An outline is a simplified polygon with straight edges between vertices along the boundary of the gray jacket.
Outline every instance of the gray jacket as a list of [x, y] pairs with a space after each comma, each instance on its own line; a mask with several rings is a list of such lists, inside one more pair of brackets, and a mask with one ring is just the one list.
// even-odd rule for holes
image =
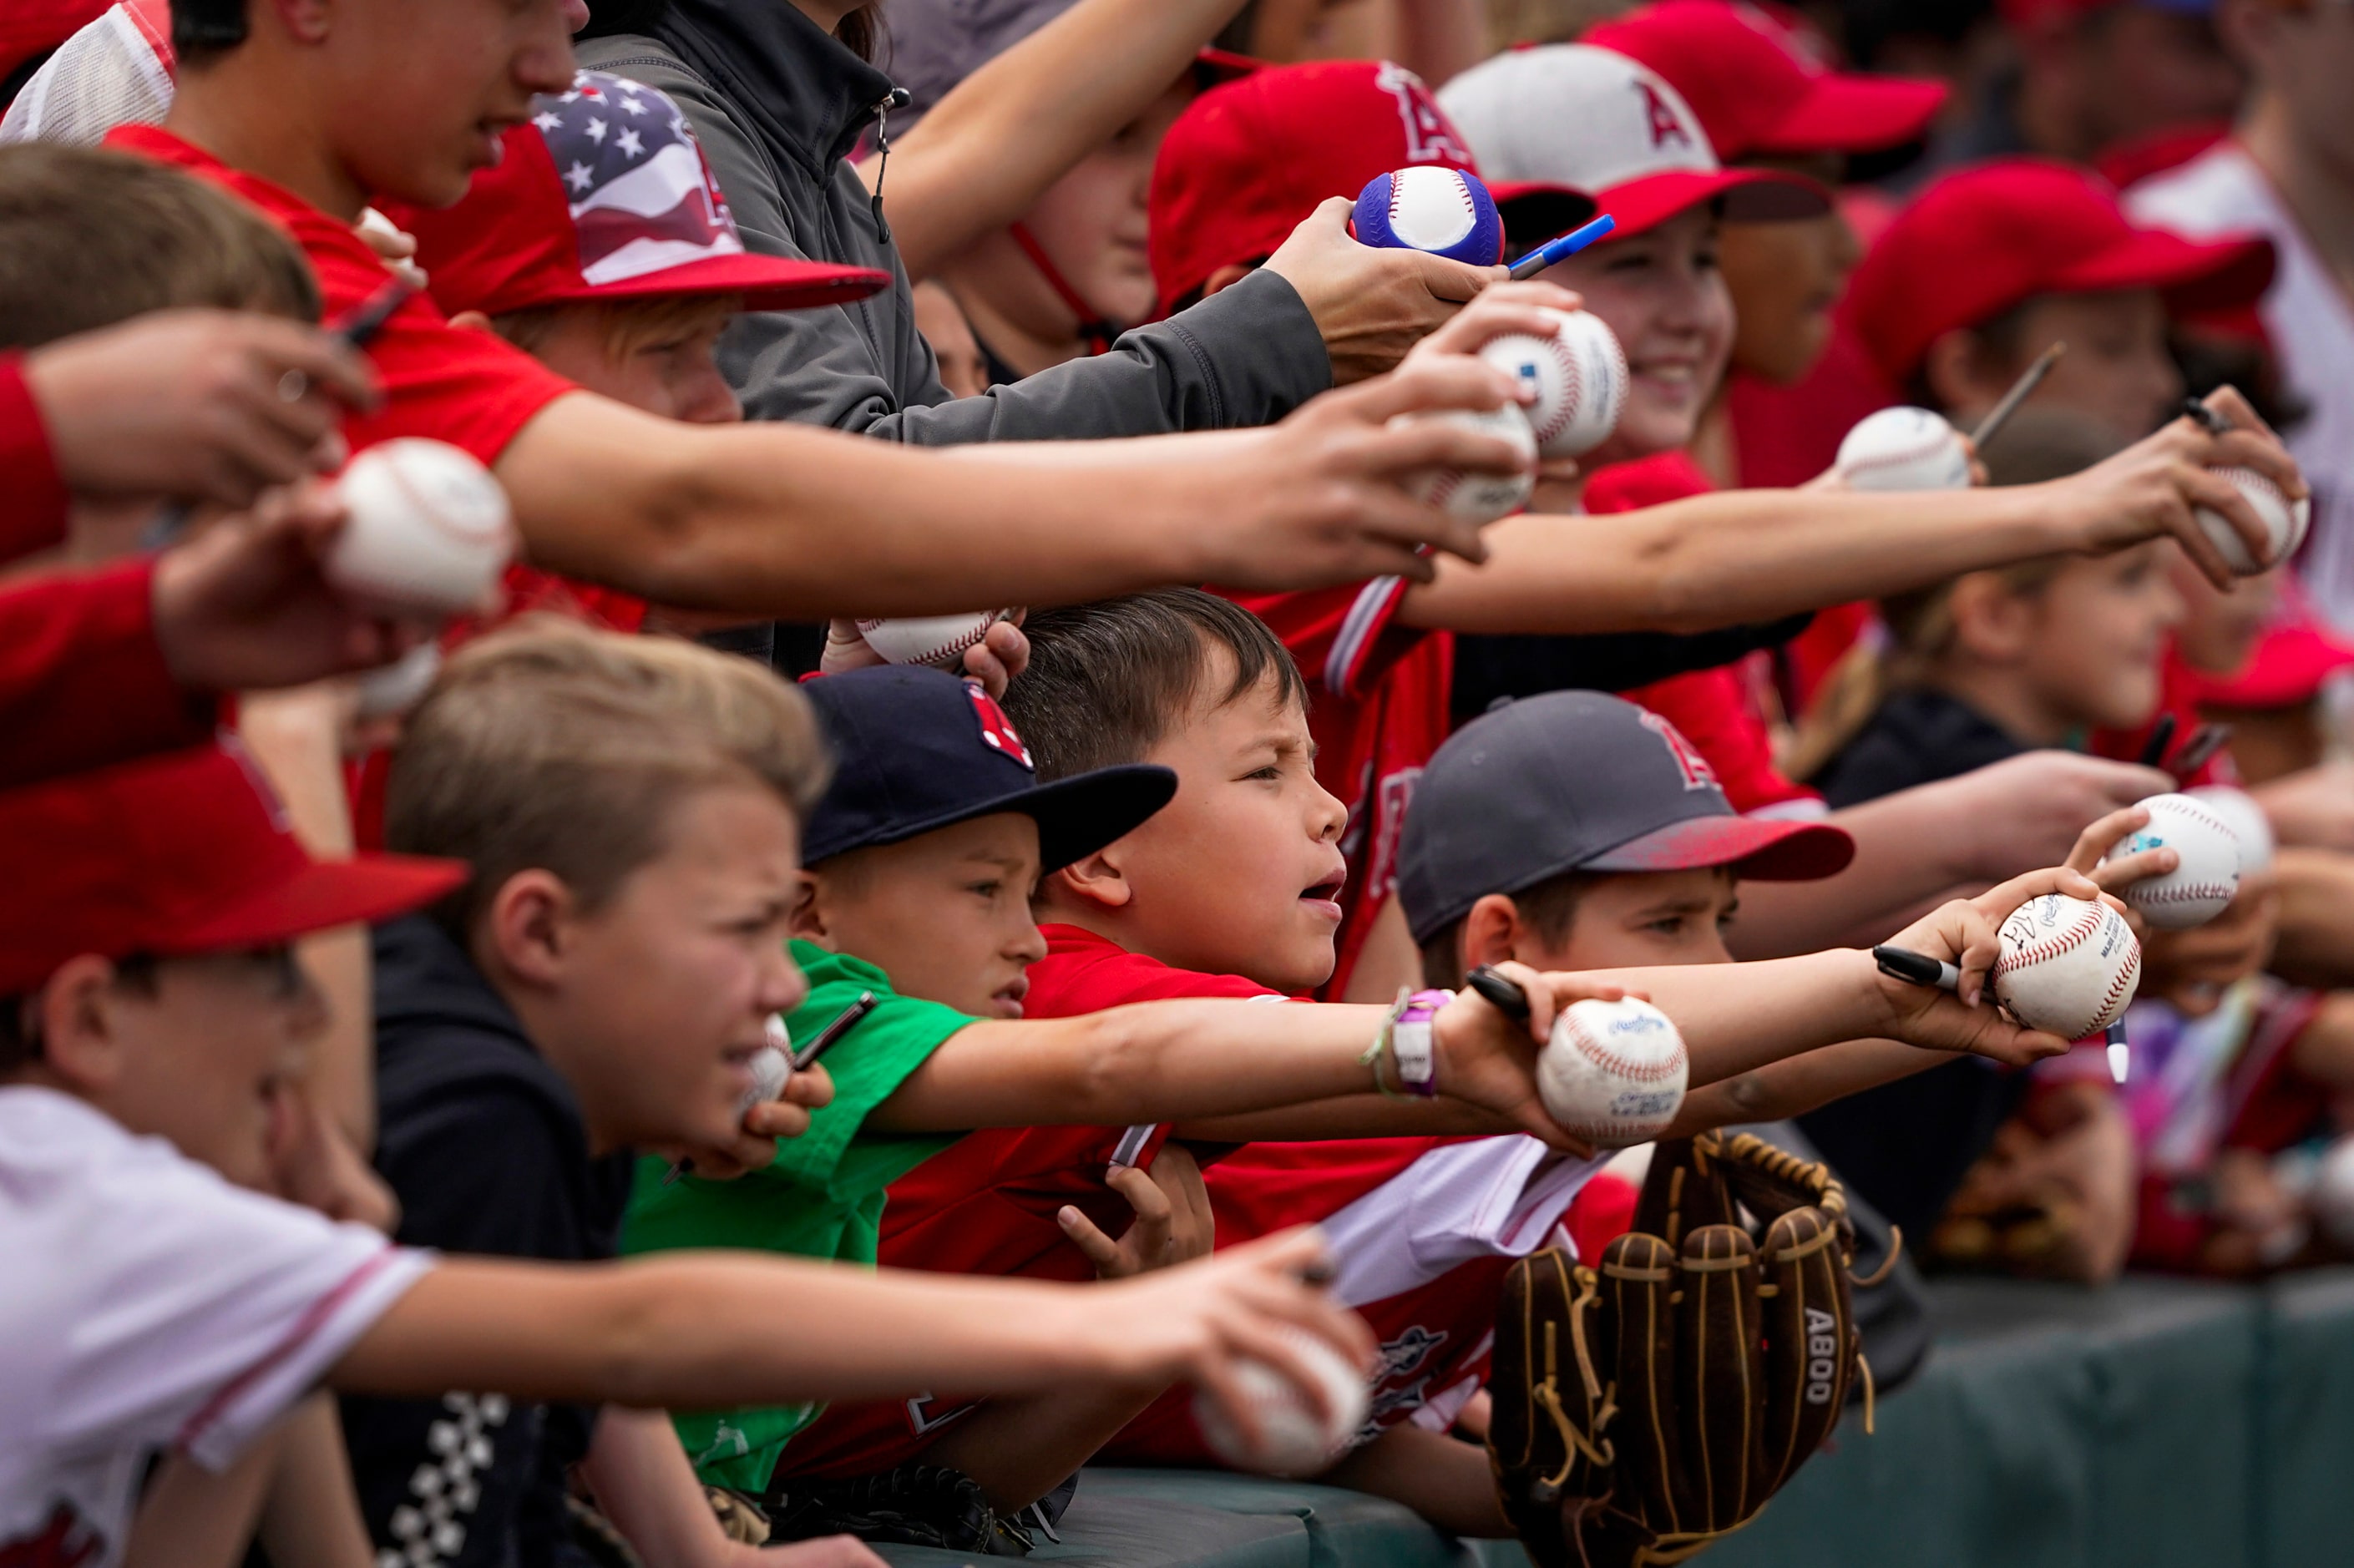
[[855, 304], [746, 315], [721, 342], [722, 366], [753, 418], [812, 422], [920, 444], [1126, 436], [1269, 423], [1331, 385], [1330, 359], [1306, 306], [1287, 281], [1263, 271], [1161, 323], [1126, 333], [1108, 354], [1067, 364], [972, 398], [953, 401], [940, 383], [933, 353], [916, 328], [907, 273], [856, 172], [845, 161], [892, 88], [888, 79], [813, 25], [786, 0], [677, 0], [653, 37], [626, 34], [581, 42], [580, 63], [657, 87], [677, 101], [701, 142], [747, 245], [756, 252], [876, 267], [895, 273], [896, 288]]

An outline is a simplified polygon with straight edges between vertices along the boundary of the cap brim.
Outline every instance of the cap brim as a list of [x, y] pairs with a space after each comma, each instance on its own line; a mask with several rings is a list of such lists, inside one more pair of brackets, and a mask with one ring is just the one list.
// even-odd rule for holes
[[529, 302], [550, 304], [740, 294], [747, 311], [790, 310], [856, 302], [891, 287], [892, 275], [877, 270], [770, 257], [747, 253], [703, 259], [607, 283], [588, 285], [561, 296]]
[[1949, 95], [1945, 83], [1922, 79], [1835, 74], [1815, 78], [1813, 90], [1778, 124], [1755, 142], [1755, 151], [1766, 154], [1866, 153], [1901, 145], [1923, 137]]
[[2213, 241], [2194, 241], [2163, 230], [2137, 230], [2117, 245], [2068, 267], [2052, 281], [2051, 291], [2089, 291], [2151, 288], [2163, 293], [2170, 308], [2179, 311], [2225, 310], [2251, 303], [2262, 296], [2273, 279], [2276, 257], [2270, 240], [2258, 237]]
[[806, 853], [812, 863], [860, 849], [906, 842], [922, 834], [989, 816], [1009, 813], [1028, 815], [1037, 823], [1042, 874], [1057, 870], [1097, 851], [1134, 830], [1170, 801], [1178, 788], [1177, 775], [1167, 768], [1141, 764], [1115, 766], [1010, 792], [916, 822], [896, 826], [889, 833], [836, 845], [810, 846]]
[[1818, 217], [1831, 209], [1831, 194], [1817, 182], [1794, 174], [1765, 169], [1730, 169], [1712, 172], [1676, 171], [1646, 176], [1593, 193], [1599, 210], [1615, 218], [1614, 240], [1643, 232], [1696, 206], [1722, 199], [1723, 217], [1735, 222], [1781, 221]]
[[2354, 650], [2315, 625], [2293, 625], [2275, 628], [2264, 635], [2245, 667], [2229, 677], [2205, 677], [2200, 683], [2200, 700], [2222, 706], [2255, 709], [2285, 708], [2309, 703], [2328, 677], [2354, 664]]
[[461, 861], [378, 854], [335, 862], [314, 862], [301, 868], [291, 877], [256, 893], [176, 935], [168, 951], [196, 953], [275, 946], [314, 932], [349, 925], [376, 922], [418, 909], [463, 885], [471, 872]]
[[1691, 818], [1651, 832], [1578, 865], [1577, 870], [1601, 872], [1655, 872], [1728, 866], [1742, 879], [1764, 881], [1807, 881], [1829, 877], [1846, 868], [1855, 855], [1855, 841], [1845, 830], [1825, 822], [1761, 819], [1736, 815]]
[[1251, 56], [1212, 47], [1204, 47], [1197, 52], [1193, 62], [1197, 90], [1202, 90], [1254, 75], [1267, 67], [1267, 62]]
[[1593, 218], [1599, 208], [1593, 196], [1569, 185], [1541, 182], [1498, 182], [1489, 187], [1505, 229], [1509, 252], [1520, 254], [1574, 230]]

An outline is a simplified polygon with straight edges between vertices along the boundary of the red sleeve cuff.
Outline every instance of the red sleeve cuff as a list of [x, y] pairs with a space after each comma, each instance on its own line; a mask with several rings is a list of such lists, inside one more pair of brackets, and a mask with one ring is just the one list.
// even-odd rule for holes
[[0, 560], [11, 559], [58, 545], [66, 537], [69, 495], [55, 463], [45, 424], [25, 377], [20, 355], [0, 355], [0, 495], [7, 498], [0, 506]]
[[41, 580], [0, 596], [0, 731], [11, 738], [0, 751], [0, 787], [9, 787], [202, 743], [211, 737], [219, 717], [217, 700], [182, 688], [168, 671], [153, 624], [153, 560], [130, 561], [90, 575]]

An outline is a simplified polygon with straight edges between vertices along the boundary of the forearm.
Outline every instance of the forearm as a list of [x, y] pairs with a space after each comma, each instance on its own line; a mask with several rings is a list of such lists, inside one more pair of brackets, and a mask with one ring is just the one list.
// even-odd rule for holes
[[2345, 918], [2348, 908], [2354, 907], [2354, 857], [2333, 851], [2285, 848], [2279, 851], [2274, 866], [2280, 895], [2277, 944], [2271, 968], [2287, 979], [2317, 988], [2335, 989], [2354, 985], [2354, 923]]
[[1856, 840], [1856, 855], [1847, 867], [1832, 877], [1804, 883], [1744, 882], [1741, 888], [1741, 913], [1727, 936], [1735, 955], [1744, 959], [1786, 957], [1839, 945], [1867, 945], [1880, 940], [1948, 897], [1973, 895], [1987, 885], [1967, 863], [1968, 835], [1956, 819], [1957, 804], [1946, 782], [1907, 789], [1832, 813], [1827, 821], [1848, 831]]
[[663, 1411], [607, 1406], [599, 1414], [593, 1442], [582, 1468], [598, 1508], [616, 1527], [647, 1568], [717, 1568], [733, 1546], [718, 1525], [670, 1420]]
[[1836, 949], [1797, 957], [1735, 964], [1590, 971], [1580, 979], [1647, 997], [1676, 1023], [1686, 1044], [1691, 1088], [1720, 1082], [1835, 1042], [1874, 1035], [1890, 1027], [1885, 997], [1869, 954], [1858, 949]]
[[183, 1453], [165, 1457], [145, 1489], [122, 1560], [123, 1568], [233, 1568], [244, 1560], [258, 1530], [274, 1562], [302, 1568], [365, 1568], [373, 1557], [343, 1454], [342, 1437], [332, 1396], [321, 1393], [301, 1402], [223, 1472], [208, 1472]]
[[1394, 1426], [1371, 1444], [1350, 1454], [1318, 1479], [1404, 1503], [1438, 1529], [1452, 1534], [1477, 1539], [1511, 1539], [1518, 1533], [1503, 1514], [1484, 1447], [1408, 1424]]
[[647, 1410], [902, 1397], [928, 1389], [940, 1393], [1023, 1393], [1107, 1372], [1112, 1358], [1104, 1342], [1103, 1309], [1087, 1310], [1091, 1291], [1030, 1282], [864, 1270], [764, 1255], [679, 1255], [598, 1266], [448, 1259], [424, 1277], [346, 1352], [328, 1379], [337, 1392], [430, 1398], [451, 1387], [499, 1391], [519, 1400], [616, 1404]]
[[949, 1427], [941, 1439], [922, 1454], [920, 1462], [959, 1470], [980, 1484], [994, 1510], [1007, 1516], [1039, 1499], [1076, 1472], [1158, 1397], [1159, 1389], [1063, 1388], [1035, 1395], [990, 1401]]
[[1048, 187], [1148, 107], [1240, 8], [1241, 0], [1086, 0], [974, 71], [928, 111], [921, 122], [893, 142], [884, 209], [910, 278], [922, 279], [968, 243], [1020, 217]]
[[1589, 517], [1523, 514], [1489, 529], [1487, 563], [1441, 562], [1436, 581], [1410, 591], [1399, 613], [1408, 624], [1475, 632], [1593, 633], [1648, 630], [1694, 632], [1894, 593], [1979, 568], [2066, 548], [2069, 538], [2038, 486], [1891, 497], [1830, 492], [1751, 489], [1702, 496], [1638, 512]]
[[1121, 1126], [1148, 1121], [1189, 1122], [1363, 1093], [1373, 1087], [1373, 1069], [1360, 1059], [1383, 1023], [1387, 1010], [1374, 1006], [1272, 1004], [1222, 999], [1146, 1002], [1069, 1019], [977, 1023], [955, 1034], [866, 1119], [868, 1128], [889, 1132], [939, 1132], [1002, 1126], [1055, 1125]]
[[1665, 1137], [1686, 1137], [1725, 1126], [1787, 1119], [1842, 1097], [1955, 1060], [1954, 1054], [1882, 1039], [1847, 1041], [1812, 1050], [1758, 1069], [1716, 1082], [1689, 1093]]
[[337, 1408], [330, 1396], [320, 1393], [308, 1398], [287, 1417], [281, 1438], [279, 1460], [262, 1510], [258, 1541], [271, 1563], [292, 1568], [368, 1568], [375, 1559], [345, 1452]]

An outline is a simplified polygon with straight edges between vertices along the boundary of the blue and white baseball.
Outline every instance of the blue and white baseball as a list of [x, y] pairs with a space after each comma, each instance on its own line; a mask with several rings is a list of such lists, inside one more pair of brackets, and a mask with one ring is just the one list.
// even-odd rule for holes
[[1422, 164], [1378, 175], [1363, 188], [1355, 204], [1352, 218], [1357, 241], [1371, 247], [1415, 249], [1479, 266], [1493, 266], [1501, 260], [1504, 239], [1503, 227], [1491, 196], [1478, 176], [1454, 169]]

